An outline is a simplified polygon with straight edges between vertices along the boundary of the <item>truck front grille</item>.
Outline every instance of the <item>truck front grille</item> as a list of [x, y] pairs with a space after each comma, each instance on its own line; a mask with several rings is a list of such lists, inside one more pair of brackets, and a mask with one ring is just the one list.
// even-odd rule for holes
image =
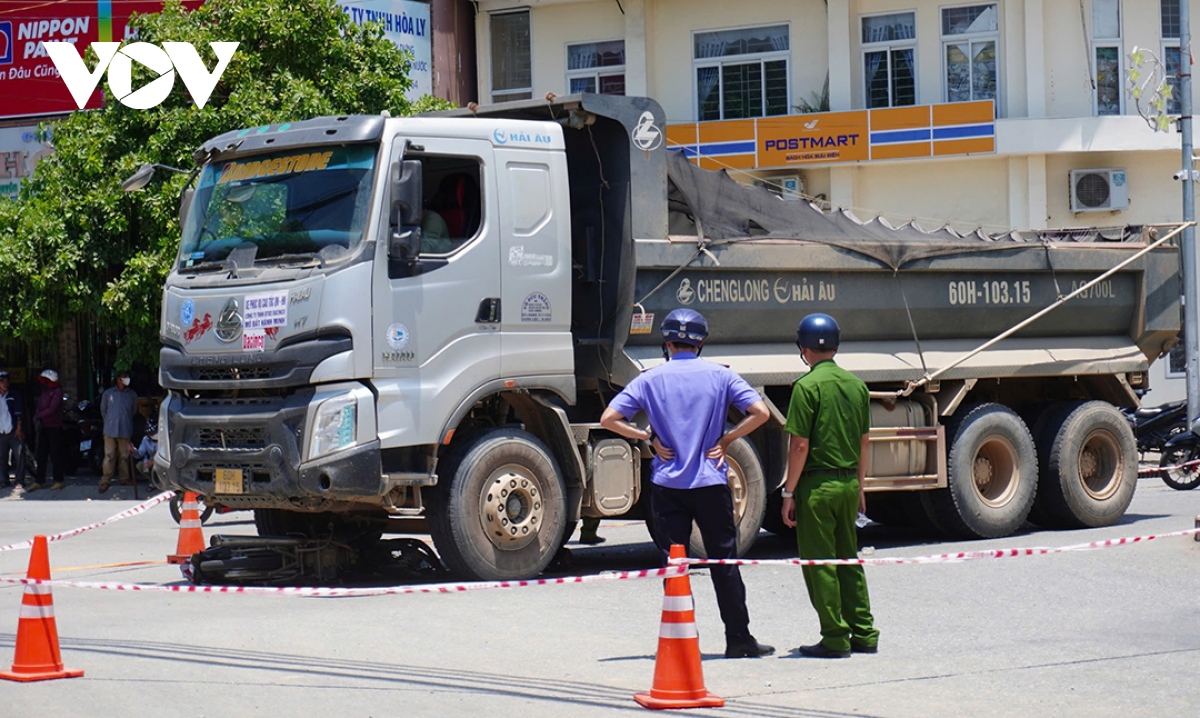
[[194, 379], [202, 381], [225, 381], [234, 380], [267, 379], [272, 378], [272, 369], [268, 366], [257, 366], [253, 367], [227, 367], [193, 368], [192, 375]]
[[233, 428], [200, 428], [198, 440], [199, 448], [210, 449], [259, 449], [267, 447], [268, 433], [266, 427], [235, 427]]

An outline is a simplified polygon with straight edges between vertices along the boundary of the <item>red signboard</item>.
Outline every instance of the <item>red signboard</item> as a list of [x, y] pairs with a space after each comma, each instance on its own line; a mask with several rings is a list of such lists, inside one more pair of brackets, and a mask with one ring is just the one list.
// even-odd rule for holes
[[[35, 0], [26, 2], [5, 2], [0, 13], [0, 117], [16, 117], [70, 112], [78, 108], [42, 45], [43, 41], [62, 41], [74, 43], [81, 51], [95, 41], [123, 41], [128, 35], [127, 23], [131, 15], [160, 12], [163, 4], [161, 0], [90, 0], [53, 3]], [[86, 108], [100, 107], [102, 100], [101, 89], [96, 90]], [[197, 7], [200, 2], [190, 2], [184, 6]]]

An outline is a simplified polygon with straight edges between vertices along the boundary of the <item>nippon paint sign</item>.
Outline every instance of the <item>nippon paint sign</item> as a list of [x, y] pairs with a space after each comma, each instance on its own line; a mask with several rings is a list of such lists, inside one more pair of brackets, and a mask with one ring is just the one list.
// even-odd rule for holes
[[38, 162], [45, 157], [53, 153], [53, 149], [48, 142], [39, 142], [37, 136], [38, 127], [34, 126], [0, 127], [0, 197], [15, 197], [18, 193], [21, 181], [31, 176]]
[[[46, 49], [46, 42], [62, 42], [74, 45], [78, 54], [95, 42], [119, 42], [129, 38], [128, 20], [132, 14], [156, 13], [162, 10], [163, 0], [72, 0], [67, 2], [0, 3], [0, 60], [0, 116], [10, 117], [55, 114], [75, 111], [79, 106]], [[102, 105], [103, 93], [98, 86], [85, 100], [83, 107], [96, 108]], [[184, 0], [184, 8], [193, 9], [201, 4], [199, 0]]]
[[413, 83], [406, 94], [407, 98], [414, 101], [427, 94], [432, 94], [432, 54], [430, 12], [430, 4], [411, 0], [339, 0], [339, 4], [353, 23], [361, 25], [374, 21], [383, 27], [384, 37], [400, 48], [411, 53], [412, 63], [409, 74]]

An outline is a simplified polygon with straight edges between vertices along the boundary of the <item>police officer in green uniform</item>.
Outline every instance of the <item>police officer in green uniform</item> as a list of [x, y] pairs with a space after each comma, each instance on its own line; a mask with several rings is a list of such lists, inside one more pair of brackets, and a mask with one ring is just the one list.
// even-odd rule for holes
[[[795, 382], [785, 428], [791, 435], [783, 497], [782, 518], [787, 526], [796, 527], [801, 559], [857, 558], [856, 516], [866, 508], [862, 486], [866, 464], [860, 459], [867, 448], [867, 434], [870, 426], [869, 391], [864, 382], [837, 365], [833, 359], [839, 345], [840, 330], [834, 318], [824, 314], [809, 314], [798, 324], [797, 344], [810, 371]], [[879, 635], [871, 613], [863, 566], [804, 566], [803, 573], [811, 602], [818, 615], [822, 638], [819, 643], [797, 649], [804, 656], [824, 658], [846, 658], [853, 652], [876, 653]]]

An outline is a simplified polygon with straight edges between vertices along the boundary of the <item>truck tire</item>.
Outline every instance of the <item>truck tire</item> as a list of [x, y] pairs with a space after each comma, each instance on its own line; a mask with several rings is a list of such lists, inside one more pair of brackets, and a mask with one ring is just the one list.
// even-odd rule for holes
[[949, 428], [948, 485], [946, 489], [923, 492], [921, 500], [937, 527], [948, 536], [964, 538], [994, 538], [1010, 535], [1025, 522], [1033, 505], [1037, 489], [1037, 455], [1030, 431], [1015, 412], [998, 403], [985, 403], [961, 408]]
[[565, 486], [556, 461], [544, 444], [527, 431], [511, 428], [499, 428], [475, 434], [449, 454], [438, 466], [439, 483], [430, 493], [430, 504], [427, 513], [431, 535], [446, 567], [459, 576], [482, 580], [532, 579], [547, 567], [561, 544], [566, 520]]
[[1113, 406], [1101, 400], [1061, 405], [1044, 421], [1040, 439], [1042, 453], [1036, 516], [1038, 522], [1047, 527], [1076, 528], [1110, 526], [1123, 516], [1131, 501], [1136, 487], [1138, 455], [1135, 438], [1126, 418]]
[[[766, 504], [766, 494], [763, 468], [757, 452], [747, 438], [741, 438], [730, 445], [726, 453], [729, 470], [729, 484], [733, 497], [735, 525], [737, 529], [737, 557], [743, 557], [753, 545], [763, 523]], [[690, 555], [707, 558], [698, 528], [694, 525], [689, 543]]]

